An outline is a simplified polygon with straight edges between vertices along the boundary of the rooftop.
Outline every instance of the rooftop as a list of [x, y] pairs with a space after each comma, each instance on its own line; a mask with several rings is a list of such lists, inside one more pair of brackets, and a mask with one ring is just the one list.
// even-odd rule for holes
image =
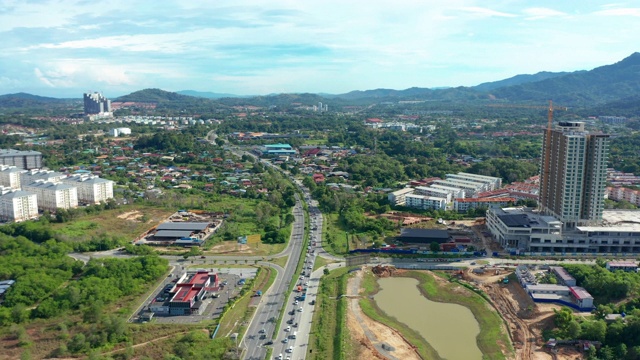
[[401, 237], [410, 238], [433, 238], [448, 239], [449, 235], [447, 230], [431, 229], [421, 229], [403, 228], [400, 235]]
[[160, 231], [155, 232], [154, 237], [161, 238], [176, 238], [189, 237], [192, 233], [194, 231], [188, 230], [160, 230]]
[[498, 197], [494, 198], [459, 198], [455, 200], [458, 202], [466, 203], [475, 202], [515, 202], [516, 200], [515, 198], [511, 197]]
[[571, 292], [576, 298], [581, 300], [584, 299], [593, 299], [593, 298], [587, 290], [581, 287], [575, 286], [569, 288]]
[[15, 156], [36, 155], [42, 155], [40, 152], [28, 150], [26, 151], [10, 149], [0, 149], [0, 157], [9, 156]]
[[608, 266], [613, 267], [638, 267], [638, 265], [636, 262], [626, 261], [611, 261], [607, 263]]
[[202, 231], [206, 229], [209, 225], [209, 223], [203, 222], [166, 222], [157, 226], [156, 230], [160, 231], [161, 230], [180, 230], [184, 231], [188, 230], [193, 231]]

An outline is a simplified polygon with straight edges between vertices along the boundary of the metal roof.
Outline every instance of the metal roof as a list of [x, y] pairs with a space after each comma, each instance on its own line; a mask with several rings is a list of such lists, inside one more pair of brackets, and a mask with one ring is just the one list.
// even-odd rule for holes
[[166, 222], [159, 225], [155, 230], [181, 230], [202, 231], [206, 229], [210, 224], [205, 222], [204, 223], [200, 222]]
[[160, 230], [160, 231], [155, 232], [154, 237], [161, 238], [176, 238], [189, 237], [192, 233], [194, 231], [188, 230]]
[[586, 299], [593, 299], [593, 298], [587, 290], [581, 287], [575, 286], [574, 287], [570, 287], [570, 289], [572, 293], [576, 298], [581, 300]]
[[498, 215], [498, 217], [506, 226], [511, 227], [522, 227], [526, 228], [530, 227], [530, 223], [529, 219], [526, 214], [509, 214], [507, 215]]
[[448, 231], [444, 230], [432, 229], [415, 229], [403, 228], [401, 231], [400, 237], [407, 238], [431, 238], [444, 239], [448, 239], [449, 237]]

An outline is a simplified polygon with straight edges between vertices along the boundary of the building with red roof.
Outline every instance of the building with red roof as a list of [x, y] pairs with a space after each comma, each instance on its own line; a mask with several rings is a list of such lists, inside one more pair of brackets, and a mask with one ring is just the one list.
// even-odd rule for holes
[[207, 271], [199, 271], [192, 274], [188, 274], [185, 276], [186, 282], [180, 282], [176, 284], [175, 291], [169, 302], [169, 315], [190, 315], [196, 311], [199, 307], [197, 303], [203, 299], [207, 292], [213, 278], [214, 287], [217, 287], [219, 279], [217, 274], [211, 274]]

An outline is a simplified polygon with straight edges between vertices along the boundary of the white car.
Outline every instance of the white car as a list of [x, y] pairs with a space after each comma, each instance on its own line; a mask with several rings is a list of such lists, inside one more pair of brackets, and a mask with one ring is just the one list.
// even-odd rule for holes
[[291, 328], [290, 326], [286, 326], [288, 327], [284, 330], [287, 332], [288, 332], [292, 329]]
[[303, 310], [302, 306], [301, 308], [300, 306], [297, 311], [300, 312], [304, 311]]
[[286, 352], [291, 353], [293, 352], [293, 348], [291, 345], [286, 351]]

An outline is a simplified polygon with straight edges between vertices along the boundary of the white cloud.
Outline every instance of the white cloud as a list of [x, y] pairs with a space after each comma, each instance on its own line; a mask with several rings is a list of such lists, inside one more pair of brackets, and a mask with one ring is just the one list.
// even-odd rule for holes
[[516, 17], [517, 15], [505, 12], [498, 11], [487, 8], [479, 7], [464, 7], [459, 10], [480, 17], [508, 17], [506, 18]]
[[610, 8], [608, 9], [595, 12], [595, 14], [599, 15], [610, 16], [627, 16], [640, 17], [640, 8]]
[[548, 8], [535, 7], [533, 8], [528, 8], [523, 10], [523, 12], [527, 17], [528, 20], [533, 20], [551, 17], [562, 16], [566, 16], [567, 14], [563, 12]]

